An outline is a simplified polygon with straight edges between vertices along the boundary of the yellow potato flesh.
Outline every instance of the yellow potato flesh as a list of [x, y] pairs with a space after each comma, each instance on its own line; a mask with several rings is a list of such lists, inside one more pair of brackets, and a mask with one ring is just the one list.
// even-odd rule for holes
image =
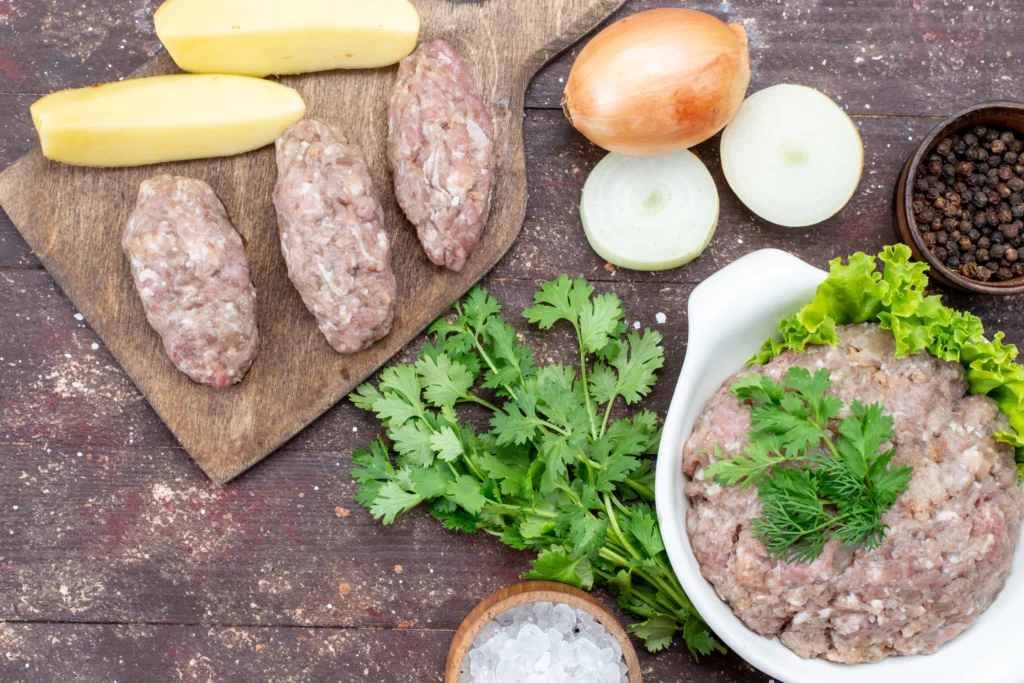
[[31, 106], [32, 118], [39, 135], [44, 156], [50, 159], [76, 165], [105, 167], [142, 165], [170, 161], [234, 155], [270, 144], [287, 128], [305, 115], [306, 107], [298, 92], [283, 85], [259, 79], [227, 75], [190, 75], [186, 74], [137, 79], [60, 92], [42, 98]]
[[405, 0], [168, 0], [156, 12], [154, 19], [157, 35], [180, 68], [193, 73], [228, 73], [262, 77], [273, 74], [289, 74], [341, 68], [373, 68], [393, 64], [412, 52], [417, 43], [420, 23], [417, 10]]

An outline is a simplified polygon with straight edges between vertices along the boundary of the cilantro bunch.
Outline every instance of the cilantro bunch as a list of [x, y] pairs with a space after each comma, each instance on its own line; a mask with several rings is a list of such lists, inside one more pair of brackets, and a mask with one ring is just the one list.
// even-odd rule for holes
[[[743, 454], [728, 459], [716, 448], [716, 459], [705, 471], [705, 476], [724, 486], [757, 486], [763, 509], [750, 528], [773, 558], [797, 563], [814, 561], [821, 553], [830, 537], [849, 548], [863, 545], [870, 550], [878, 547], [888, 529], [881, 518], [908, 486], [913, 468], [891, 465], [894, 449], [882, 449], [893, 437], [893, 419], [883, 413], [881, 404], [866, 405], [854, 400], [846, 417], [838, 419], [844, 404], [840, 399], [827, 393], [832, 383], [828, 371], [822, 367], [812, 375], [806, 368], [792, 367], [780, 383], [767, 376], [751, 374], [736, 381], [730, 391], [738, 399], [752, 401], [750, 442]], [[838, 420], [835, 430], [829, 424]]]
[[[481, 287], [474, 288], [449, 318], [436, 321], [428, 331], [436, 338], [423, 346], [415, 363], [383, 370], [378, 387], [364, 384], [349, 397], [356, 406], [375, 413], [385, 426], [391, 446], [381, 437], [354, 455], [353, 475], [359, 484], [357, 500], [386, 524], [421, 504], [448, 529], [489, 533], [512, 547], [538, 552], [527, 578], [553, 580], [588, 590], [602, 584], [615, 594], [622, 609], [643, 619], [629, 629], [653, 652], [666, 647], [679, 632], [694, 655], [725, 650], [713, 638], [671, 570], [652, 506], [654, 479], [649, 456], [656, 453], [661, 434], [654, 414], [645, 410], [616, 419], [616, 404], [634, 405], [650, 392], [665, 358], [658, 331], [626, 332], [621, 301], [613, 294], [596, 295], [586, 280], [563, 277], [543, 285], [524, 317], [545, 330], [562, 323], [572, 327], [578, 340], [579, 366], [551, 364], [541, 366], [502, 315], [501, 305]], [[467, 414], [483, 410], [490, 428], [481, 432], [459, 414], [460, 407]]]

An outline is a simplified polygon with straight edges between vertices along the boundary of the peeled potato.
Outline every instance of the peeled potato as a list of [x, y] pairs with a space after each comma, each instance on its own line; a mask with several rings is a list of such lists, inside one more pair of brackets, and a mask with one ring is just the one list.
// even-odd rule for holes
[[306, 107], [298, 91], [266, 80], [239, 76], [188, 74], [135, 79], [54, 93], [39, 100], [30, 109], [40, 139], [43, 153], [49, 159], [82, 166], [132, 166], [179, 160], [235, 155], [270, 144], [286, 129], [305, 116]]
[[420, 24], [418, 12], [408, 0], [168, 0], [155, 12], [154, 21], [157, 35], [180, 68], [194, 73], [228, 73], [255, 76], [299, 73], [340, 68], [372, 68], [393, 64], [411, 53], [417, 44]]

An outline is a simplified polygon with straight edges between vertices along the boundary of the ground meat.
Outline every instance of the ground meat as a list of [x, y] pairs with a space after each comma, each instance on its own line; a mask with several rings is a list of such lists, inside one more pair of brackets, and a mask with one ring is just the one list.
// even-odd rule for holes
[[844, 550], [831, 540], [815, 563], [793, 565], [770, 560], [762, 544], [751, 534], [750, 521], [761, 511], [756, 489], [723, 488], [702, 476], [716, 445], [732, 456], [744, 449], [750, 427], [749, 408], [728, 393], [734, 378], [728, 380], [710, 401], [683, 450], [684, 470], [691, 478], [685, 489], [692, 503], [686, 525], [703, 574], [750, 629], [767, 636], [774, 635], [799, 655], [846, 663], [870, 662], [894, 655], [931, 653], [969, 627], [997, 596], [1009, 574], [1024, 512], [1024, 497], [1017, 483], [1013, 448], [993, 440], [993, 433], [1009, 428], [1006, 419], [987, 396], [969, 396], [962, 366], [924, 354], [896, 360], [892, 335], [870, 324], [839, 328], [841, 345], [810, 347], [804, 355], [788, 352], [750, 371], [781, 378], [791, 366], [829, 369], [833, 382], [832, 392], [845, 401], [879, 402], [894, 419], [894, 463], [913, 465], [914, 473], [908, 489], [883, 518], [891, 529], [877, 550]]
[[391, 268], [391, 253], [382, 208], [375, 194], [370, 173], [360, 150], [349, 143], [337, 128], [313, 119], [304, 119], [287, 130], [276, 142], [278, 178], [274, 196], [283, 253], [291, 280], [331, 346], [340, 353], [351, 353], [366, 349], [389, 332], [393, 321], [396, 298], [396, 281]]
[[394, 177], [396, 198], [417, 231], [425, 252], [432, 262], [458, 272], [476, 245], [487, 221], [494, 182], [495, 161], [493, 123], [477, 93], [468, 70], [457, 53], [443, 39], [420, 44], [415, 52], [401, 62], [397, 81], [391, 98], [389, 122], [388, 158]]
[[172, 362], [195, 382], [222, 389], [242, 380], [256, 356], [259, 344], [256, 311], [256, 291], [252, 285], [242, 239], [233, 227], [221, 202], [207, 183], [191, 178], [162, 175], [144, 181], [141, 185], [136, 206], [127, 224], [122, 243], [149, 322], [159, 335]]

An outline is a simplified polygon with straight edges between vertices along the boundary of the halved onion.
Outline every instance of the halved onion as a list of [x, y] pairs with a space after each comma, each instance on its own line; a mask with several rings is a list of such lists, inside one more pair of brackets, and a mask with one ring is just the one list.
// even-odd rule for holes
[[714, 180], [703, 163], [691, 152], [685, 150], [661, 155], [640, 157], [609, 153], [592, 171], [584, 186], [580, 212], [585, 232], [592, 247], [602, 258], [620, 267], [647, 271], [664, 270], [684, 265], [701, 254], [713, 236], [719, 217], [719, 199]]
[[857, 128], [848, 115], [827, 96], [811, 88], [797, 85], [781, 84], [762, 90], [747, 98], [722, 134], [721, 155], [723, 170], [730, 187], [751, 211], [770, 222], [787, 227], [803, 227], [820, 223], [837, 213], [849, 202], [859, 183], [864, 163], [864, 147]]

